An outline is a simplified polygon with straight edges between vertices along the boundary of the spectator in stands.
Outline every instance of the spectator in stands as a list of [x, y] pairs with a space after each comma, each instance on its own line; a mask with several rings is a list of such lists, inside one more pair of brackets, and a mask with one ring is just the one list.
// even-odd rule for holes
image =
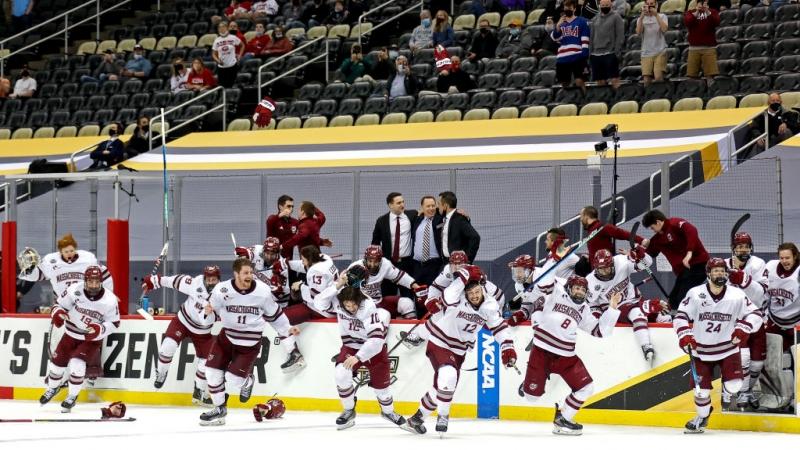
[[378, 53], [376, 62], [368, 67], [368, 75], [374, 80], [385, 80], [389, 78], [395, 70], [395, 66], [389, 59], [389, 52], [386, 47], [382, 47]]
[[304, 10], [303, 22], [307, 24], [309, 28], [315, 26], [322, 25], [330, 13], [329, 6], [325, 0], [314, 0], [313, 6]]
[[103, 168], [109, 167], [124, 160], [125, 152], [124, 144], [118, 139], [120, 132], [116, 126], [109, 128], [109, 139], [99, 144], [90, 154], [90, 158], [93, 162], [89, 169]]
[[556, 77], [563, 87], [568, 87], [574, 78], [574, 83], [585, 92], [585, 85], [587, 62], [589, 55], [590, 33], [589, 25], [585, 18], [575, 15], [576, 7], [576, 0], [565, 0], [563, 6], [563, 14], [550, 33], [552, 39], [559, 43], [558, 55], [556, 65]]
[[190, 70], [186, 67], [182, 58], [174, 58], [171, 69], [170, 86], [170, 90], [173, 94], [182, 91], [187, 90], [187, 84]]
[[672, 309], [677, 309], [679, 303], [685, 296], [690, 288], [703, 284], [706, 280], [706, 264], [709, 259], [709, 255], [699, 237], [697, 228], [687, 221], [676, 217], [668, 218], [659, 210], [655, 209], [647, 212], [642, 218], [642, 225], [652, 230], [654, 234], [650, 239], [647, 248], [647, 253], [655, 259], [660, 252], [667, 259], [677, 277], [669, 296], [669, 302]]
[[323, 22], [324, 25], [332, 26], [336, 25], [345, 24], [350, 24], [350, 19], [349, 12], [345, 8], [344, 4], [342, 0], [336, 0], [333, 11]]
[[389, 100], [400, 96], [409, 95], [413, 96], [417, 94], [420, 83], [411, 71], [406, 57], [400, 54], [395, 61], [396, 68], [392, 73], [387, 80], [386, 90]]
[[270, 18], [276, 16], [279, 10], [279, 6], [276, 0], [264, 0], [262, 1], [257, 1], [253, 3], [250, 9], [250, 19], [254, 21], [261, 19], [265, 19]]
[[145, 116], [141, 116], [137, 121], [137, 125], [134, 129], [131, 137], [128, 141], [125, 147], [126, 159], [128, 159], [146, 152], [150, 150], [150, 144], [149, 140], [150, 136], [149, 118]]
[[658, 81], [662, 81], [667, 64], [665, 33], [668, 28], [668, 20], [666, 15], [658, 12], [657, 4], [656, 0], [646, 0], [636, 24], [636, 34], [640, 35], [642, 44], [641, 49], [641, 68], [645, 86], [649, 85], [653, 80]]
[[532, 55], [533, 41], [531, 33], [522, 33], [521, 23], [518, 19], [514, 19], [509, 24], [509, 29], [507, 34], [503, 38], [497, 46], [496, 55], [499, 58], [505, 58], [527, 56]]
[[236, 21], [232, 21], [228, 23], [228, 28], [229, 34], [236, 37], [240, 40], [242, 44], [246, 43], [246, 38], [245, 38], [243, 33], [239, 29], [238, 24]]
[[475, 87], [475, 83], [467, 73], [461, 70], [460, 65], [460, 59], [457, 55], [450, 58], [451, 63], [449, 69], [445, 69], [440, 72], [437, 81], [437, 91], [441, 93], [464, 93]]
[[[298, 219], [292, 217], [294, 205], [294, 199], [288, 195], [284, 194], [277, 199], [278, 214], [269, 215], [266, 221], [266, 237], [277, 237], [282, 245], [294, 236], [297, 231], [297, 227], [299, 223]], [[287, 258], [291, 259], [293, 254], [293, 248], [284, 246], [282, 248], [281, 255]]]
[[414, 28], [412, 35], [409, 41], [409, 48], [415, 53], [420, 50], [432, 47], [433, 37], [432, 39], [433, 32], [430, 11], [426, 10], [422, 10], [420, 14], [420, 25]]
[[293, 49], [293, 44], [285, 35], [283, 27], [276, 27], [273, 31], [272, 38], [262, 52], [262, 55], [269, 56], [279, 56], [289, 52]]
[[351, 54], [350, 58], [344, 60], [340, 66], [339, 70], [342, 75], [343, 79], [346, 83], [352, 83], [362, 76], [366, 73], [366, 67], [363, 62], [363, 56], [361, 46], [357, 44], [354, 44], [351, 49]]
[[152, 69], [152, 65], [149, 60], [144, 57], [144, 49], [141, 45], [137, 44], [134, 47], [133, 58], [127, 61], [123, 69], [120, 73], [121, 77], [126, 78], [131, 78], [146, 79], [149, 75]]
[[212, 71], [206, 68], [201, 58], [195, 58], [192, 62], [192, 68], [187, 77], [187, 81], [185, 85], [187, 90], [200, 91], [204, 91], [216, 86], [217, 82]]
[[114, 81], [119, 79], [119, 75], [121, 71], [120, 66], [115, 63], [115, 52], [110, 49], [106, 49], [104, 53], [104, 57], [101, 63], [96, 67], [91, 76], [87, 75], [83, 75], [80, 79], [81, 83], [88, 82], [95, 82], [102, 83], [108, 80]]
[[0, 98], [7, 98], [11, 93], [11, 84], [9, 79], [4, 77], [0, 78]]
[[605, 85], [610, 81], [615, 90], [619, 85], [619, 67], [625, 40], [624, 20], [612, 8], [612, 0], [599, 0], [600, 13], [594, 16], [591, 22], [590, 57], [592, 77], [600, 86]]
[[[752, 146], [750, 150], [741, 155], [740, 159], [747, 159], [764, 151], [768, 148], [777, 144], [800, 132], [800, 115], [797, 111], [783, 108], [782, 101], [780, 94], [776, 92], [772, 92], [769, 96], [768, 102], [767, 115], [767, 121], [768, 135], [767, 140], [761, 138]], [[760, 116], [752, 121], [750, 128], [748, 141], [756, 138], [764, 133], [764, 119]]]
[[14, 34], [21, 32], [31, 27], [32, 23], [32, 12], [34, 5], [34, 0], [11, 0], [11, 21], [13, 33]]
[[219, 35], [214, 41], [212, 45], [212, 56], [217, 65], [217, 78], [220, 85], [226, 88], [232, 87], [235, 82], [239, 67], [238, 61], [240, 60], [245, 48], [244, 44], [238, 37], [234, 36], [229, 33], [228, 24], [224, 22], [220, 22], [218, 26], [218, 31]]
[[[732, 7], [731, 0], [708, 0], [708, 7], [712, 9], [716, 9], [718, 11], [723, 11]], [[785, 1], [781, 0], [772, 0], [771, 2], [768, 0], [764, 2], [764, 4], [769, 4], [770, 9], [776, 9], [786, 3]], [[745, 2], [740, 2], [743, 4]]]
[[37, 89], [37, 81], [32, 77], [30, 75], [29, 69], [26, 67], [20, 72], [20, 76], [15, 83], [13, 91], [9, 96], [11, 98], [28, 98], [33, 97]]
[[230, 21], [238, 19], [246, 19], [250, 17], [251, 1], [245, 1], [231, 0], [230, 5], [224, 9], [223, 16], [212, 16], [211, 21], [212, 25], [216, 26], [223, 21]]
[[432, 38], [432, 44], [434, 47], [438, 45], [445, 47], [453, 46], [455, 42], [454, 32], [449, 22], [449, 16], [445, 10], [439, 10], [436, 14], [436, 18], [433, 29]]
[[243, 61], [261, 55], [262, 53], [269, 44], [271, 40], [265, 31], [265, 26], [261, 21], [255, 24], [255, 36], [246, 43], [245, 52], [243, 56]]
[[329, 239], [320, 237], [320, 228], [324, 225], [326, 218], [322, 211], [317, 208], [311, 201], [303, 201], [300, 206], [299, 219], [296, 233], [286, 241], [282, 243], [283, 249], [292, 249], [295, 247], [302, 248], [308, 245], [313, 245], [318, 247], [325, 246], [329, 247], [333, 245]]
[[599, 0], [577, 0], [577, 4], [576, 15], [586, 18], [588, 22], [599, 13]]
[[303, 2], [300, 0], [290, 0], [292, 1], [285, 3], [282, 9], [282, 14], [286, 23], [287, 29], [296, 28], [304, 28], [305, 26], [302, 21], [305, 8]]
[[706, 0], [700, 0], [694, 9], [686, 11], [684, 15], [684, 22], [688, 31], [687, 39], [689, 44], [687, 67], [687, 76], [691, 78], [698, 78], [701, 67], [703, 74], [708, 80], [712, 80], [719, 72], [718, 68], [716, 47], [717, 43], [715, 33], [720, 23], [720, 17], [717, 9], [710, 9]]
[[498, 40], [495, 34], [490, 27], [488, 20], [483, 19], [479, 21], [479, 27], [478, 32], [474, 34], [471, 43], [467, 57], [472, 62], [476, 62], [485, 59], [490, 59], [495, 57], [495, 53], [498, 46]]

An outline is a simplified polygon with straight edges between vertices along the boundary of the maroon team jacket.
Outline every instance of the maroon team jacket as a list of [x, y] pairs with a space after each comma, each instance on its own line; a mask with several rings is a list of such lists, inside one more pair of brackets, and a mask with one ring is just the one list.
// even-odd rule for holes
[[685, 219], [673, 217], [666, 220], [660, 233], [655, 234], [651, 239], [646, 252], [654, 258], [661, 252], [667, 258], [675, 275], [679, 275], [685, 268], [682, 262], [688, 251], [692, 251], [693, 255], [690, 261], [690, 265], [708, 262], [709, 256], [700, 239], [696, 228]]
[[282, 218], [275, 214], [268, 216], [266, 223], [267, 237], [276, 237], [281, 243], [283, 247], [282, 248], [281, 255], [286, 258], [291, 259], [293, 254], [293, 248], [285, 246], [285, 242], [289, 240], [297, 233], [299, 220], [291, 216]]
[[[630, 234], [629, 232], [614, 225], [610, 224], [602, 224], [598, 219], [586, 228], [587, 236], [602, 226], [602, 230], [591, 240], [587, 244], [590, 262], [596, 252], [602, 249], [607, 249], [614, 255], [617, 253], [615, 248], [613, 248], [612, 239], [628, 241]], [[643, 240], [643, 237], [636, 236], [635, 241], [640, 244]]]
[[300, 249], [308, 245], [314, 245], [321, 248], [320, 230], [326, 220], [325, 216], [321, 210], [317, 208], [314, 217], [301, 219], [298, 223], [296, 234], [288, 240], [283, 243], [284, 252], [288, 247], [289, 251], [296, 246]]

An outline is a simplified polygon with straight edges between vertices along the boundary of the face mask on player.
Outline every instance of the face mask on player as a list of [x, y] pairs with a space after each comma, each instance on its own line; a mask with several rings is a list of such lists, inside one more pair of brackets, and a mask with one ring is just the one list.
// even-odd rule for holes
[[523, 267], [512, 267], [512, 276], [513, 280], [517, 283], [526, 283], [530, 281], [529, 277], [530, 277], [531, 270]]
[[751, 255], [751, 249], [745, 245], [740, 245], [742, 246], [737, 246], [735, 250], [734, 249], [734, 254], [738, 260], [742, 262], [742, 263], [746, 263], [749, 259]]

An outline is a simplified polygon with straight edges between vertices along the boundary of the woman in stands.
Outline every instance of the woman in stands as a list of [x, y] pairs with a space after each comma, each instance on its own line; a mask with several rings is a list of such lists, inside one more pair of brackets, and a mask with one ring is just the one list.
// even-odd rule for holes
[[192, 70], [190, 71], [185, 85], [187, 90], [204, 91], [214, 87], [217, 83], [212, 71], [205, 67], [205, 66], [201, 58], [195, 58], [192, 62]]

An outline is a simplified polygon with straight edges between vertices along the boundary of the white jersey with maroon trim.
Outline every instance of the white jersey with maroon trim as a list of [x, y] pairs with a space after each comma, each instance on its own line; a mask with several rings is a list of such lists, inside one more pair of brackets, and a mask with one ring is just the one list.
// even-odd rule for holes
[[[284, 294], [276, 298], [280, 307], [286, 307], [290, 299], [290, 294], [289, 271], [290, 270], [300, 273], [306, 272], [301, 260], [288, 260], [280, 255], [277, 260], [281, 269], [280, 274], [284, 280], [284, 285], [281, 287]], [[258, 279], [267, 284], [271, 285], [271, 279], [274, 274], [273, 268], [275, 264], [266, 265], [262, 256], [263, 245], [255, 245], [249, 248], [253, 256], [251, 260], [253, 262]]]
[[214, 313], [206, 315], [204, 308], [209, 302], [210, 293], [206, 290], [203, 274], [193, 277], [186, 275], [177, 275], [173, 276], [164, 276], [160, 278], [160, 283], [162, 287], [169, 287], [189, 296], [181, 305], [177, 313], [178, 320], [190, 331], [196, 334], [207, 334], [211, 332], [211, 328], [215, 321], [216, 317]]
[[254, 280], [249, 290], [241, 291], [235, 287], [233, 279], [218, 283], [211, 294], [210, 301], [213, 309], [220, 318], [226, 335], [233, 344], [248, 347], [256, 345], [260, 340], [266, 324], [269, 323], [281, 338], [287, 338], [290, 324], [282, 309], [276, 302], [268, 285], [258, 280]]
[[217, 51], [221, 64], [219, 64], [219, 68], [228, 68], [237, 64], [237, 49], [243, 44], [239, 38], [229, 33], [226, 37], [219, 36], [215, 39], [212, 45], [212, 50]]
[[23, 280], [35, 282], [39, 281], [48, 280], [57, 296], [62, 297], [69, 287], [83, 281], [84, 273], [89, 266], [98, 266], [102, 269], [103, 285], [108, 291], [113, 291], [113, 281], [111, 276], [106, 267], [98, 263], [97, 258], [90, 252], [82, 250], [76, 250], [76, 257], [71, 263], [64, 260], [59, 252], [55, 252], [45, 255], [37, 266], [28, 274], [24, 275], [20, 274], [19, 278]]
[[385, 343], [386, 336], [390, 321], [390, 316], [389, 312], [376, 306], [375, 301], [367, 297], [361, 304], [355, 315], [351, 314], [340, 306], [337, 296], [339, 290], [334, 285], [327, 288], [315, 298], [314, 302], [317, 309], [322, 310], [331, 310], [336, 312], [339, 329], [343, 345], [358, 351], [356, 357], [362, 362], [370, 359], [381, 351]]
[[[557, 267], [554, 271], [555, 272], [554, 277], [566, 279], [574, 273], [574, 267], [581, 258], [574, 252], [567, 256], [566, 255], [566, 260]], [[545, 271], [557, 263], [561, 258], [555, 259], [549, 251], [542, 267]]]
[[59, 310], [65, 310], [68, 316], [65, 322], [66, 334], [77, 340], [86, 340], [87, 326], [92, 323], [101, 324], [101, 330], [99, 335], [92, 340], [98, 341], [103, 339], [119, 327], [120, 321], [119, 308], [118, 304], [119, 300], [115, 294], [108, 289], [103, 288], [97, 296], [91, 298], [85, 293], [83, 280], [68, 289], [65, 295], [61, 296], [57, 299], [57, 306], [53, 310], [52, 314]]
[[678, 335], [679, 339], [687, 335], [693, 335], [697, 345], [695, 352], [698, 358], [704, 361], [717, 361], [739, 352], [739, 346], [732, 343], [731, 338], [733, 332], [737, 328], [749, 333], [758, 330], [763, 321], [762, 314], [747, 297], [743, 290], [731, 285], [724, 286], [722, 292], [718, 295], [711, 294], [707, 282], [689, 290], [679, 306], [678, 311], [674, 318], [673, 325]]
[[[605, 311], [608, 307], [610, 299], [618, 292], [622, 293], [622, 298], [619, 304], [634, 303], [638, 303], [640, 295], [633, 284], [630, 280], [630, 275], [639, 270], [638, 265], [631, 260], [628, 256], [622, 254], [613, 256], [614, 272], [614, 276], [609, 281], [603, 281], [596, 276], [596, 271], [592, 271], [586, 278], [589, 286], [587, 292], [587, 299], [592, 309], [599, 311]], [[648, 266], [652, 264], [652, 257], [646, 254], [640, 264]]]
[[[765, 274], [765, 270], [766, 262], [757, 256], [751, 255], [742, 270], [751, 278], [745, 285], [741, 287], [745, 292], [748, 297], [757, 307], [761, 308], [765, 297], [767, 280]], [[733, 257], [725, 259], [728, 270], [736, 270], [733, 265]]]
[[[378, 272], [374, 275], [370, 273], [368, 278], [363, 284], [361, 289], [364, 294], [373, 299], [378, 305], [382, 300], [381, 284], [385, 279], [395, 284], [408, 288], [416, 281], [410, 275], [394, 266], [389, 260], [383, 257]], [[348, 265], [348, 269], [354, 266], [359, 265], [367, 268], [366, 264], [362, 258]]]
[[[458, 355], [463, 355], [468, 350], [474, 347], [478, 332], [484, 326], [491, 331], [495, 339], [501, 346], [501, 351], [513, 345], [512, 339], [508, 326], [502, 318], [499, 304], [483, 287], [484, 300], [477, 309], [467, 300], [464, 290], [464, 283], [461, 276], [457, 276], [444, 292], [442, 311], [432, 316], [425, 324], [430, 336], [429, 341], [440, 347], [447, 349]], [[463, 277], [469, 276], [464, 272]]]
[[314, 298], [320, 293], [328, 287], [332, 285], [338, 280], [339, 274], [338, 270], [330, 257], [323, 255], [323, 261], [314, 264], [308, 268], [306, 275], [306, 282], [300, 286], [301, 296], [304, 303], [310, 308], [314, 310], [321, 315], [330, 318], [336, 314], [332, 311], [321, 311], [316, 309], [314, 305]]
[[784, 271], [778, 260], [773, 260], [766, 263], [764, 275], [766, 279], [767, 287], [764, 304], [770, 320], [782, 328], [791, 328], [800, 323], [800, 289], [798, 277], [800, 275], [800, 264], [788, 272]]
[[[454, 276], [448, 263], [436, 278], [428, 289], [428, 298], [442, 298], [444, 290], [453, 282]], [[502, 311], [505, 305], [505, 296], [503, 291], [496, 285], [490, 281], [487, 280], [485, 286], [485, 290], [498, 302], [500, 310]]]
[[577, 305], [568, 294], [563, 280], [556, 279], [551, 294], [544, 294], [536, 288], [533, 293], [538, 295], [531, 306], [529, 302], [523, 304], [526, 308], [530, 308], [529, 315], [534, 331], [533, 343], [538, 347], [549, 352], [566, 357], [574, 356], [578, 328], [596, 337], [607, 337], [611, 335], [620, 313], [618, 309], [609, 308], [598, 318], [593, 315], [588, 300]]

